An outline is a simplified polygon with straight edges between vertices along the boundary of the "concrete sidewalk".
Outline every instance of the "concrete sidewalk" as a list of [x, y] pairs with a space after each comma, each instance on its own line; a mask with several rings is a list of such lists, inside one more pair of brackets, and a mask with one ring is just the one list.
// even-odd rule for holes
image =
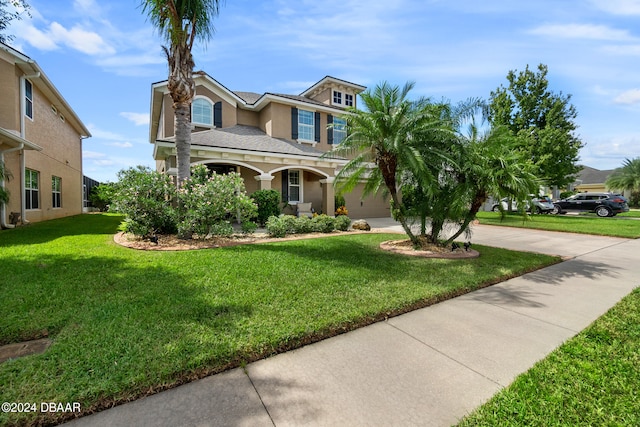
[[[565, 341], [586, 327], [637, 286], [640, 273], [640, 241], [501, 227], [475, 226], [472, 243], [562, 255], [570, 260], [424, 309], [419, 310], [308, 346], [195, 382], [71, 422], [70, 426], [358, 426], [450, 426], [482, 403]], [[373, 228], [400, 231], [391, 220], [369, 220]]]

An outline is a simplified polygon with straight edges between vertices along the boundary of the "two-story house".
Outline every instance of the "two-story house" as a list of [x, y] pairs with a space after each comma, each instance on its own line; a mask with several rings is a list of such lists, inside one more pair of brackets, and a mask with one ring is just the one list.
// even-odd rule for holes
[[0, 220], [3, 228], [12, 227], [18, 222], [34, 222], [83, 213], [82, 139], [91, 135], [69, 105], [35, 61], [7, 45], [0, 43], [0, 157], [8, 176], [0, 183], [10, 194], [10, 200], [0, 208]]
[[[348, 161], [343, 158], [321, 157], [346, 136], [344, 117], [346, 107], [356, 107], [356, 96], [366, 87], [328, 76], [298, 95], [231, 91], [210, 76], [202, 74], [195, 77], [196, 93], [192, 106], [191, 164], [204, 164], [217, 173], [237, 172], [242, 175], [248, 193], [261, 189], [275, 189], [281, 192], [285, 213], [295, 213], [295, 204], [311, 202], [315, 211], [334, 214], [334, 183], [336, 174]], [[176, 175], [177, 169], [174, 130], [174, 112], [166, 81], [152, 84], [151, 106], [150, 142], [154, 145], [154, 157], [159, 171]], [[344, 195], [349, 215], [354, 218], [369, 217], [388, 217], [390, 213], [389, 204], [380, 197], [362, 198], [362, 187]]]

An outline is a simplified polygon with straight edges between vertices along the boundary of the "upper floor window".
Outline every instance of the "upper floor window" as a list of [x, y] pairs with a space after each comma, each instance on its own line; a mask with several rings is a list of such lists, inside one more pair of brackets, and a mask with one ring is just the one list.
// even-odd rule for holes
[[205, 98], [195, 98], [192, 104], [192, 123], [199, 124], [209, 126], [213, 126], [213, 107], [212, 103]]
[[351, 94], [345, 94], [345, 106], [350, 107], [354, 106], [353, 105], [353, 95]]
[[61, 208], [61, 179], [60, 177], [52, 176], [52, 208]]
[[33, 91], [32, 84], [29, 80], [24, 80], [25, 90], [25, 109], [24, 114], [29, 118], [33, 119]]
[[333, 144], [339, 144], [343, 141], [347, 134], [346, 129], [346, 122], [343, 118], [333, 117]]
[[25, 172], [25, 204], [26, 209], [39, 209], [39, 172], [34, 170], [26, 169]]
[[342, 104], [342, 92], [336, 91], [334, 91], [333, 94], [333, 103], [336, 104]]
[[314, 113], [310, 111], [300, 109], [298, 112], [298, 138], [304, 140], [313, 141], [315, 140], [314, 135], [315, 124], [314, 123]]

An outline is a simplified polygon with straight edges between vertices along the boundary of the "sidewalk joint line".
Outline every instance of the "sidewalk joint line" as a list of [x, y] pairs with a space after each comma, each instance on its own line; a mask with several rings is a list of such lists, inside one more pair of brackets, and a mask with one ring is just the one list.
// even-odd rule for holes
[[272, 424], [275, 427], [276, 425], [273, 418], [264, 402], [260, 393], [254, 383], [250, 375], [249, 374], [247, 367], [246, 366], [242, 368], [245, 374], [249, 380], [260, 401]]
[[506, 387], [506, 385], [502, 384], [498, 381], [491, 378], [456, 359], [440, 350], [432, 346], [416, 337], [404, 330], [386, 321], [385, 323], [391, 327], [404, 334], [423, 345], [431, 349], [441, 355], [447, 358], [457, 364], [460, 365], [499, 386], [502, 388]]

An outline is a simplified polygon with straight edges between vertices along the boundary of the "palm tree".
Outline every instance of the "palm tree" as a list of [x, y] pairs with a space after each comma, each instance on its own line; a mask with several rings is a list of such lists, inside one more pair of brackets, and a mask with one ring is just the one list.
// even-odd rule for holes
[[608, 177], [605, 184], [607, 188], [617, 190], [628, 190], [636, 192], [640, 191], [640, 158], [636, 158], [632, 160], [626, 158], [623, 167], [616, 170]]
[[195, 64], [192, 54], [192, 50], [195, 40], [208, 41], [211, 37], [214, 31], [212, 20], [219, 12], [219, 0], [143, 0], [141, 4], [143, 11], [168, 42], [169, 47], [163, 46], [169, 64], [168, 89], [173, 101], [173, 106], [175, 114], [175, 134], [178, 172], [177, 181], [178, 186], [190, 176], [190, 156], [191, 134], [190, 120], [191, 105], [195, 92], [195, 85], [193, 77]]
[[328, 155], [345, 155], [354, 157], [340, 171], [337, 176], [339, 191], [350, 191], [360, 182], [365, 181], [363, 196], [377, 192], [381, 189], [391, 197], [392, 215], [401, 225], [413, 243], [418, 245], [418, 239], [412, 232], [408, 223], [405, 209], [402, 203], [398, 188], [403, 171], [411, 170], [421, 185], [426, 185], [433, 179], [417, 146], [422, 143], [426, 135], [447, 131], [443, 126], [436, 109], [430, 108], [433, 104], [424, 99], [414, 102], [407, 100], [408, 93], [414, 86], [413, 82], [406, 83], [402, 88], [384, 82], [359, 95], [367, 111], [349, 108], [346, 117], [348, 136]]

